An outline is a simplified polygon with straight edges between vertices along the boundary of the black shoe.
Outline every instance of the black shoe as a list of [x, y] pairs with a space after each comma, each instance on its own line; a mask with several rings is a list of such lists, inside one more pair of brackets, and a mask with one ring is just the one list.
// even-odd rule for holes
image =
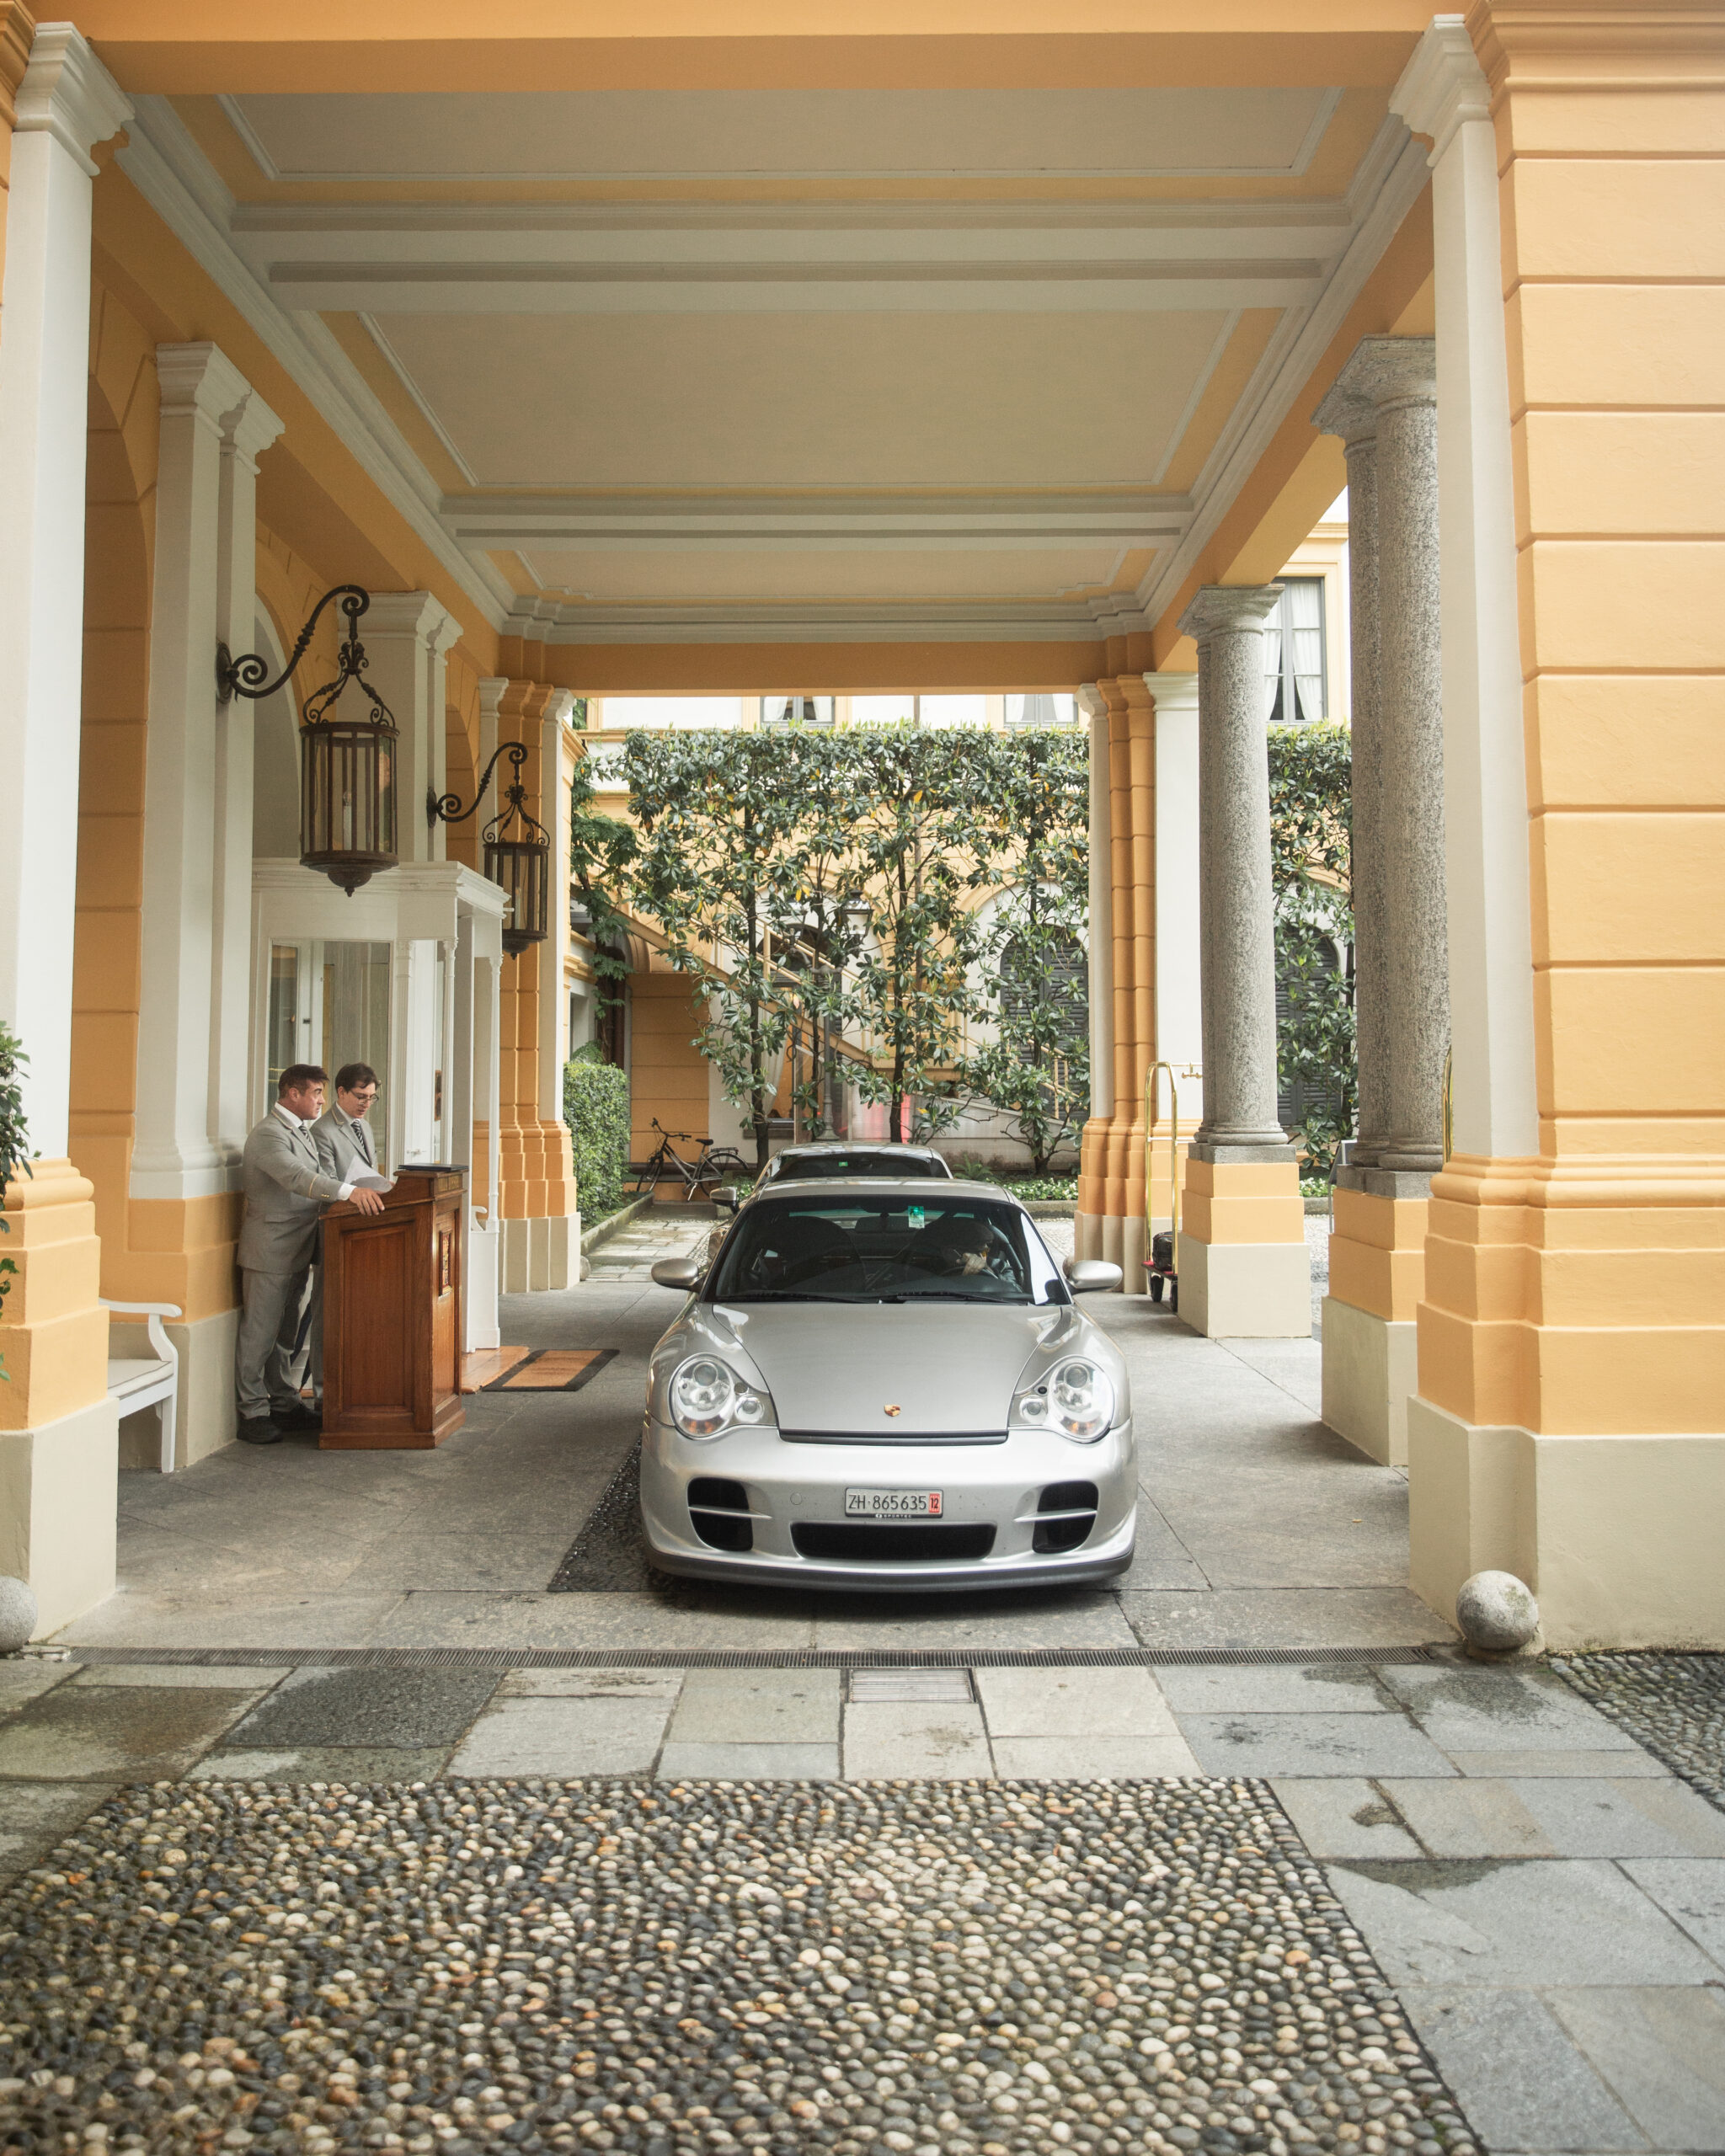
[[282, 1432], [307, 1431], [315, 1433], [321, 1431], [322, 1422], [321, 1413], [315, 1408], [298, 1401], [283, 1406], [271, 1406], [270, 1418]]
[[237, 1425], [237, 1436], [241, 1442], [258, 1445], [266, 1445], [282, 1442], [285, 1433], [269, 1416], [239, 1417]]

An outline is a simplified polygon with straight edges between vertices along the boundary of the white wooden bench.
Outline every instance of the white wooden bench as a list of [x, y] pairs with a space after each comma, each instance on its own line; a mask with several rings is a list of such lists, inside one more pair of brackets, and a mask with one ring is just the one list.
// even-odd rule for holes
[[148, 1345], [154, 1353], [147, 1358], [110, 1358], [108, 1363], [108, 1392], [123, 1418], [152, 1405], [158, 1406], [160, 1426], [159, 1470], [165, 1474], [174, 1471], [177, 1414], [178, 1354], [161, 1321], [181, 1316], [179, 1305], [104, 1300], [104, 1307], [117, 1316], [146, 1319]]

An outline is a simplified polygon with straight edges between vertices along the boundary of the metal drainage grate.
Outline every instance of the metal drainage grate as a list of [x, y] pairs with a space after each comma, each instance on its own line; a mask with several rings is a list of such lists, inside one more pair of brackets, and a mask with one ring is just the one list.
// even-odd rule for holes
[[850, 1675], [849, 1694], [852, 1702], [918, 1703], [966, 1705], [974, 1697], [969, 1671], [965, 1668], [913, 1667], [900, 1668], [853, 1668]]

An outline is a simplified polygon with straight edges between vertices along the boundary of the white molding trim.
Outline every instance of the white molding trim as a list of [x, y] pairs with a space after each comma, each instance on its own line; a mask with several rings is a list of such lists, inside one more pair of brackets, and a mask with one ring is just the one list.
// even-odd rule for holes
[[1459, 127], [1468, 121], [1491, 120], [1490, 88], [1461, 14], [1435, 15], [1391, 94], [1390, 106], [1415, 133], [1434, 138], [1429, 163], [1434, 170]]
[[[1236, 408], [1236, 415], [1193, 489], [1199, 505], [1183, 541], [1166, 562], [1154, 565], [1140, 589], [1139, 601], [1149, 627], [1160, 620], [1310, 378], [1311, 372], [1430, 178], [1425, 151], [1401, 120], [1388, 118], [1361, 166], [1359, 179], [1381, 174], [1354, 237], [1314, 306], [1302, 317], [1289, 316]], [[1254, 400], [1258, 378], [1270, 377]]]
[[232, 200], [166, 98], [140, 97], [118, 162], [127, 176], [284, 366], [364, 470], [493, 627], [499, 627], [510, 594], [505, 580], [459, 548], [437, 515], [439, 490], [325, 325], [317, 320], [292, 317], [263, 288], [235, 248], [222, 207]]
[[13, 130], [18, 134], [48, 132], [72, 155], [87, 177], [93, 179], [99, 170], [88, 152], [97, 144], [110, 138], [132, 119], [134, 107], [72, 23], [51, 21], [37, 25], [23, 77], [15, 94]]
[[853, 610], [833, 606], [681, 606], [574, 605], [543, 596], [517, 599], [505, 632], [554, 644], [693, 644], [933, 642], [1017, 643], [1091, 642], [1119, 631], [1101, 622], [1096, 601], [978, 605], [971, 608], [937, 602], [921, 611], [914, 606], [859, 606]]

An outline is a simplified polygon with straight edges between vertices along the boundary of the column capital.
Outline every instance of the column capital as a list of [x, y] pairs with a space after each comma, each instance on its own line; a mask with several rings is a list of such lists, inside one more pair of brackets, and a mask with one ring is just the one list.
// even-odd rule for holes
[[1343, 385], [1339, 379], [1311, 414], [1311, 424], [1324, 435], [1340, 437], [1348, 453], [1375, 444], [1378, 424], [1378, 406], [1373, 399]]
[[1435, 168], [1457, 129], [1467, 121], [1491, 120], [1489, 85], [1461, 14], [1435, 15], [1389, 97], [1390, 110], [1404, 120], [1412, 132], [1433, 138], [1429, 163]]
[[99, 169], [88, 153], [93, 147], [118, 133], [133, 117], [133, 107], [80, 32], [69, 22], [40, 24], [31, 45], [29, 61], [15, 96], [14, 131], [18, 133], [49, 132], [73, 157], [86, 174], [93, 179]]
[[1221, 633], [1258, 632], [1279, 598], [1283, 588], [1279, 583], [1259, 586], [1206, 585], [1199, 589], [1183, 614], [1178, 625], [1181, 634], [1191, 636], [1200, 646]]
[[1080, 684], [1075, 693], [1075, 701], [1078, 708], [1087, 718], [1093, 719], [1106, 716], [1107, 705], [1097, 682]]
[[398, 636], [416, 638], [427, 651], [446, 652], [462, 633], [462, 625], [429, 591], [373, 592], [364, 621], [364, 636]]
[[1162, 672], [1146, 672], [1142, 678], [1157, 712], [1197, 712], [1199, 698], [1199, 675], [1194, 671], [1172, 670]]
[[1338, 373], [1334, 386], [1314, 416], [1318, 424], [1338, 398], [1370, 404], [1375, 415], [1397, 404], [1436, 403], [1436, 339], [1432, 337], [1369, 336], [1362, 339]]
[[158, 344], [154, 350], [162, 411], [164, 416], [190, 415], [202, 418], [222, 435], [223, 441], [255, 468], [255, 458], [280, 436], [285, 424], [216, 344], [207, 340], [181, 344]]
[[14, 98], [28, 67], [31, 43], [35, 32], [35, 19], [17, 0], [0, 0], [0, 126], [13, 126], [15, 123]]

